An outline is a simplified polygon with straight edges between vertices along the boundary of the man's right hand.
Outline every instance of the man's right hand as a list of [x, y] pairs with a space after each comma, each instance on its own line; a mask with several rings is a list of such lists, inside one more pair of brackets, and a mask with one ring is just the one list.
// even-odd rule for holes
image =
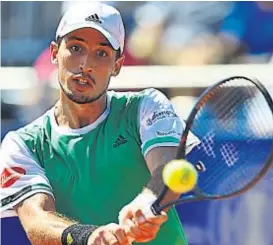
[[88, 245], [131, 245], [131, 244], [128, 239], [123, 228], [117, 224], [113, 223], [100, 227], [93, 232], [90, 236], [88, 240]]

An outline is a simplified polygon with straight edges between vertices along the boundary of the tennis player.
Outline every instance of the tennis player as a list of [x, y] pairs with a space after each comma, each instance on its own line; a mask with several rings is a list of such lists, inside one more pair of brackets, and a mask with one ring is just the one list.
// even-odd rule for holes
[[[124, 58], [123, 54], [125, 33], [120, 13], [114, 8], [105, 4], [83, 3], [68, 9], [61, 20], [56, 33], [56, 40], [51, 43], [50, 47], [52, 62], [57, 65], [60, 90], [59, 99], [55, 105], [37, 120], [16, 131], [8, 133], [2, 143], [1, 150], [1, 211], [13, 209], [19, 217], [28, 237], [33, 245], [130, 245], [129, 237], [133, 237], [137, 243], [146, 242], [150, 245], [185, 245], [187, 242], [178, 217], [174, 209], [168, 210], [161, 215], [154, 217], [145, 216], [144, 211], [151, 205], [162, 186], [161, 171], [165, 163], [174, 158], [183, 128], [183, 124], [176, 114], [169, 100], [161, 93], [154, 89], [146, 89], [140, 92], [120, 92], [108, 91], [110, 78], [119, 74]], [[197, 139], [192, 135], [189, 141], [188, 150], [195, 145]], [[176, 198], [176, 194], [172, 194], [167, 198]]]

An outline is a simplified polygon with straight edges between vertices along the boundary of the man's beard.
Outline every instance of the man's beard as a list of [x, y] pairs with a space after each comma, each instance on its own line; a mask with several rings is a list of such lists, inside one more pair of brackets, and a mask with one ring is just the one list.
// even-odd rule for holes
[[80, 96], [75, 94], [71, 91], [66, 88], [59, 82], [61, 88], [64, 93], [69, 99], [75, 103], [80, 104], [85, 104], [92, 103], [98, 100], [107, 92], [109, 84], [109, 80], [108, 83], [105, 89], [99, 94], [95, 96], [90, 96], [80, 95]]

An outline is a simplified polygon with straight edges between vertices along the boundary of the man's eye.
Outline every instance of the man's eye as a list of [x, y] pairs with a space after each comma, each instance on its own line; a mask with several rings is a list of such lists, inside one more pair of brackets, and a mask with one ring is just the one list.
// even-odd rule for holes
[[105, 57], [109, 55], [105, 52], [106, 51], [101, 50], [99, 50], [98, 49], [97, 54], [99, 57]]
[[77, 45], [72, 45], [74, 46], [71, 46], [70, 50], [74, 52], [81, 52], [82, 50], [82, 48], [81, 47]]

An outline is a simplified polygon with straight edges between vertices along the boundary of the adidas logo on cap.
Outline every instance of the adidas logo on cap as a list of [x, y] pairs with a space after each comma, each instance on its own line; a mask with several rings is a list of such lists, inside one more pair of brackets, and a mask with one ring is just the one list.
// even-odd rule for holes
[[102, 23], [99, 18], [97, 14], [93, 14], [95, 15], [91, 15], [85, 18], [86, 21], [91, 21], [99, 23]]

